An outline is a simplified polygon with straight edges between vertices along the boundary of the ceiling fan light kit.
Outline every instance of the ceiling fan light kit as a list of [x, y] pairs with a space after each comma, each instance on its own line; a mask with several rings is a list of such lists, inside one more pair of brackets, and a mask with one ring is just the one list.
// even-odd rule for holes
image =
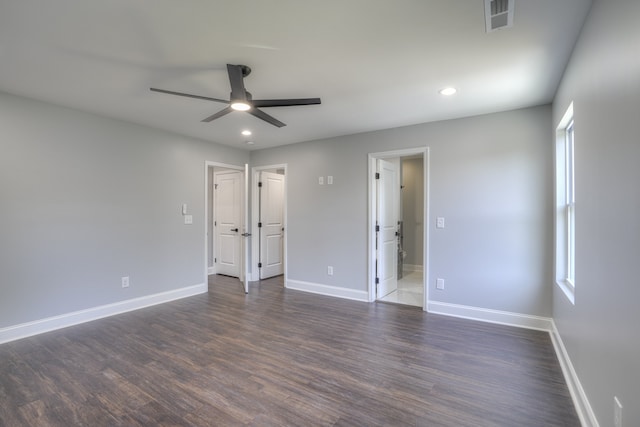
[[244, 78], [251, 73], [251, 69], [245, 65], [237, 65], [227, 64], [227, 68], [231, 89], [230, 100], [226, 100], [178, 92], [155, 88], [150, 88], [151, 91], [174, 95], [206, 100], [228, 104], [227, 107], [208, 117], [202, 120], [204, 122], [210, 122], [234, 111], [240, 111], [247, 112], [252, 115], [277, 127], [283, 127], [285, 124], [272, 116], [260, 110], [260, 108], [310, 105], [321, 104], [320, 98], [283, 99], [263, 100], [253, 100], [250, 92], [245, 89], [244, 82]]
[[248, 103], [241, 101], [236, 101], [231, 104], [231, 108], [237, 111], [248, 111], [251, 107]]

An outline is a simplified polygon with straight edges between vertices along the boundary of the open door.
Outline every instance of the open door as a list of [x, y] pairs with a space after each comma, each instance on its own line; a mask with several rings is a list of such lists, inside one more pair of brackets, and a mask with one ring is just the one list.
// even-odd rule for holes
[[249, 269], [250, 226], [248, 215], [249, 208], [248, 197], [248, 165], [240, 166], [205, 161], [205, 214], [206, 218], [205, 235], [206, 242], [205, 247], [205, 275], [220, 274], [235, 277], [242, 283], [243, 289], [248, 294]]
[[398, 283], [397, 271], [398, 241], [399, 189], [399, 172], [397, 162], [378, 159], [377, 164], [377, 258], [377, 283], [376, 298], [380, 299], [397, 289]]
[[[413, 148], [368, 154], [368, 191], [369, 195], [368, 222], [368, 300], [372, 302], [378, 300], [420, 306], [427, 312], [429, 304], [429, 226], [428, 182], [429, 170], [429, 147], [424, 147]], [[400, 256], [406, 256], [406, 269], [407, 275], [400, 280], [397, 276], [398, 267], [396, 259]], [[401, 228], [397, 221], [403, 221], [407, 254], [403, 253], [399, 238], [395, 234]], [[401, 208], [402, 192], [408, 193], [407, 198], [411, 203]], [[415, 160], [415, 165], [408, 168], [404, 161]], [[415, 214], [402, 218], [402, 211]], [[409, 292], [411, 301], [405, 298]], [[392, 292], [395, 287], [398, 292]]]
[[258, 189], [259, 193], [259, 261], [260, 279], [264, 279], [284, 274], [284, 252], [283, 248], [284, 222], [284, 175], [265, 171], [261, 171]]
[[242, 196], [242, 171], [226, 170], [214, 171], [214, 226], [216, 254], [216, 273], [241, 278], [241, 264], [242, 258], [240, 229], [242, 225], [242, 210], [241, 206]]

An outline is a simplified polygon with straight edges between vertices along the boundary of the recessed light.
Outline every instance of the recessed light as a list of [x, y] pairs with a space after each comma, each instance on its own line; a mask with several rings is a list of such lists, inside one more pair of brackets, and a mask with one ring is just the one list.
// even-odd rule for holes
[[453, 87], [446, 87], [448, 88], [444, 88], [439, 91], [440, 94], [446, 96], [450, 96], [456, 93], [457, 91], [458, 90]]
[[244, 130], [240, 133], [245, 136], [249, 136], [253, 133], [249, 130]]

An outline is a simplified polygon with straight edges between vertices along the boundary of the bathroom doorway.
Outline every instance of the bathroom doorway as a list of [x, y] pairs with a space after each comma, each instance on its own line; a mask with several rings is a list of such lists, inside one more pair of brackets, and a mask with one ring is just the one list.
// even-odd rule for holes
[[426, 269], [427, 230], [425, 226], [427, 215], [427, 179], [428, 151], [423, 149], [374, 154], [370, 155], [370, 169], [372, 169], [370, 191], [372, 201], [370, 205], [370, 218], [372, 225], [370, 251], [371, 273], [370, 300], [375, 300], [422, 307], [426, 307], [427, 274]]

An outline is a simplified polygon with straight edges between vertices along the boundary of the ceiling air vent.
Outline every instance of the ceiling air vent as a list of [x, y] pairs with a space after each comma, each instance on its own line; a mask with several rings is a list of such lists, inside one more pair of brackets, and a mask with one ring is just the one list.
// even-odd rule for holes
[[513, 25], [514, 0], [485, 0], [485, 10], [486, 32], [491, 32], [499, 29], [508, 28]]

